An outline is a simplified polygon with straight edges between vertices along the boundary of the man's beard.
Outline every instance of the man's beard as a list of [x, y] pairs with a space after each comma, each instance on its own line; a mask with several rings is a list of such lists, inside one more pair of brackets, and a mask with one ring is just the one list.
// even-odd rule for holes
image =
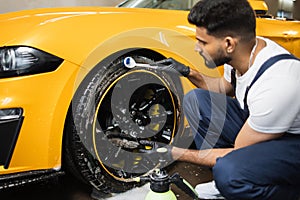
[[219, 49], [217, 55], [217, 57], [213, 58], [207, 58], [201, 54], [200, 55], [205, 59], [205, 63], [208, 68], [213, 69], [217, 67], [225, 64], [230, 62], [233, 59], [221, 51], [221, 49]]
[[227, 56], [223, 56], [225, 57], [220, 57], [213, 60], [207, 60], [206, 58], [205, 62], [206, 66], [211, 69], [213, 69], [217, 67], [225, 64], [231, 61], [231, 58]]

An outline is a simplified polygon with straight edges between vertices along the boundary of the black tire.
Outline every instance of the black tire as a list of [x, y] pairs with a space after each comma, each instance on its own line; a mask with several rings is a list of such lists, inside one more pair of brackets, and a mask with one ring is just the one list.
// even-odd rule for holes
[[[167, 144], [171, 143], [176, 133], [182, 129], [182, 116], [180, 106], [183, 94], [180, 80], [177, 76], [171, 77], [170, 75], [158, 70], [137, 68], [132, 70], [125, 69], [123, 61], [126, 56], [121, 56], [106, 62], [101, 62], [89, 73], [81, 84], [73, 99], [73, 101], [67, 117], [65, 128], [64, 149], [64, 158], [65, 168], [82, 181], [93, 186], [97, 190], [107, 193], [116, 192], [122, 192], [132, 188], [140, 184], [133, 181], [133, 178], [141, 176], [157, 166], [157, 162], [140, 156], [139, 150], [149, 148], [141, 145], [138, 141], [141, 139], [145, 139]], [[136, 52], [126, 55], [133, 57], [137, 62], [146, 63], [150, 63], [154, 61]]]

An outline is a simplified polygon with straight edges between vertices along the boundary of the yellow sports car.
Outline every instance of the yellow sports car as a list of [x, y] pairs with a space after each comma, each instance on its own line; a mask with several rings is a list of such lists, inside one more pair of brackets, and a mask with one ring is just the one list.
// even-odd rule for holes
[[[195, 39], [195, 27], [187, 23], [188, 10], [196, 1], [157, 0], [155, 1], [127, 1], [115, 8], [91, 7], [55, 8], [30, 10], [1, 14], [0, 19], [0, 190], [48, 178], [68, 172], [72, 172], [78, 178], [98, 190], [106, 192], [122, 192], [135, 186], [135, 177], [143, 176], [158, 165], [158, 161], [145, 155], [145, 151], [152, 150], [150, 145], [141, 141], [157, 141], [161, 143], [177, 142], [178, 145], [190, 145], [191, 141], [184, 139], [188, 126], [181, 111], [182, 96], [194, 86], [186, 79], [147, 65], [168, 57], [172, 57], [177, 60], [208, 75], [221, 76], [221, 70], [213, 70], [205, 68], [202, 58], [194, 51]], [[282, 21], [263, 17], [267, 8], [263, 1], [249, 0], [257, 12], [257, 34], [276, 40], [300, 58], [300, 23], [295, 21]], [[128, 56], [137, 63], [133, 68], [127, 68], [124, 62]], [[121, 8], [121, 6], [159, 8], [163, 9], [131, 8]], [[186, 6], [180, 5], [186, 1]], [[179, 10], [166, 10], [168, 8]]]

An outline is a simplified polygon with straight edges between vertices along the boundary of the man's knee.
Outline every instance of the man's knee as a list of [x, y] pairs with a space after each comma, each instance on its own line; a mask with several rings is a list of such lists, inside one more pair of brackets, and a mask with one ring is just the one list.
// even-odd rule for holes
[[[299, 187], [295, 187], [295, 185], [279, 184], [271, 184], [272, 180], [266, 181], [262, 181], [262, 179], [266, 179], [266, 175], [260, 173], [262, 169], [258, 168], [252, 161], [251, 163], [247, 162], [251, 157], [245, 153], [245, 149], [241, 149], [232, 152], [221, 158], [218, 158], [216, 163], [213, 169], [213, 174], [217, 188], [226, 199], [231, 199], [235, 200], [246, 199], [267, 200], [272, 199], [272, 200], [287, 199], [299, 199]], [[252, 151], [249, 151], [247, 154], [254, 155]]]
[[218, 189], [225, 198], [230, 199], [243, 199], [244, 197], [245, 192], [246, 194], [248, 189], [250, 190], [252, 189], [247, 187], [249, 186], [244, 182], [244, 178], [240, 170], [238, 161], [225, 156], [226, 157], [220, 158], [218, 159], [214, 167], [213, 168], [213, 173], [215, 182]]
[[248, 167], [251, 167], [241, 157], [240, 152], [233, 151], [229, 154], [223, 157], [218, 159], [213, 169], [213, 173], [216, 184], [217, 187], [223, 196], [227, 199], [237, 200], [244, 199], [250, 199], [265, 200], [271, 198], [267, 198], [271, 193], [272, 188], [267, 188], [267, 186], [259, 185], [258, 182], [257, 177], [254, 177], [252, 173], [252, 176], [250, 170], [247, 170]]

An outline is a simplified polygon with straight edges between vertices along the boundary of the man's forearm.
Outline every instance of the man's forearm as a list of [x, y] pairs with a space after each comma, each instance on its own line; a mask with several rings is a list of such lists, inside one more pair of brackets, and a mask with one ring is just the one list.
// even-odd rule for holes
[[192, 163], [200, 165], [212, 167], [215, 165], [216, 161], [217, 158], [222, 157], [234, 150], [233, 148], [215, 149], [197, 150], [185, 149], [174, 147], [173, 146], [172, 153], [173, 158], [179, 161], [183, 161]]

